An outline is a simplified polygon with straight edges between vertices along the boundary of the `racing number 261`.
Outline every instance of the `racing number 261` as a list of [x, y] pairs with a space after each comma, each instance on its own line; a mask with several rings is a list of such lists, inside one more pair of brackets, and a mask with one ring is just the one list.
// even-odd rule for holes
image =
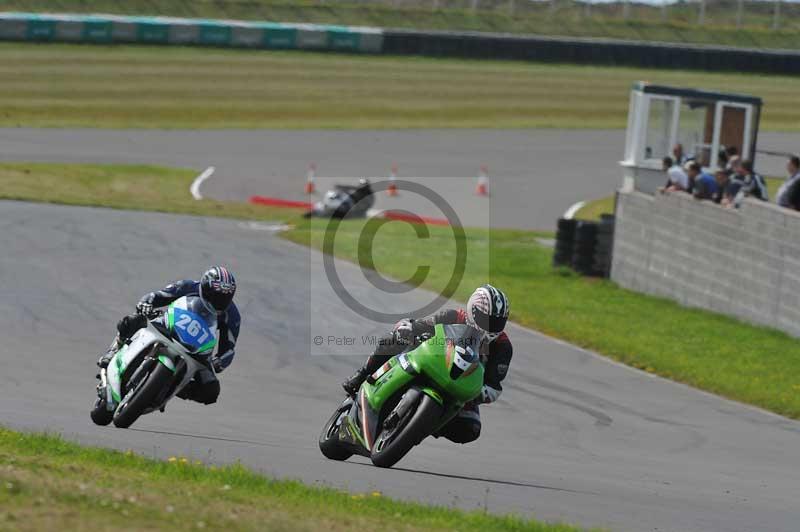
[[[185, 331], [194, 338], [201, 344], [208, 338], [209, 334], [208, 330], [204, 329], [198, 321], [193, 319], [187, 314], [182, 314], [175, 323], [175, 325]], [[203, 333], [200, 338], [196, 338], [202, 329]]]

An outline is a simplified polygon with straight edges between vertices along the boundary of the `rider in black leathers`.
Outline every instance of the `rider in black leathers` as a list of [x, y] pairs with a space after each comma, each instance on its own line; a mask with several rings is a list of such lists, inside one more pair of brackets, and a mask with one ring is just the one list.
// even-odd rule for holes
[[504, 293], [490, 285], [484, 285], [476, 290], [470, 298], [466, 309], [454, 309], [442, 310], [427, 318], [415, 320], [405, 319], [397, 323], [390, 334], [380, 339], [374, 352], [357, 372], [342, 384], [348, 394], [355, 395], [366, 378], [377, 370], [392, 357], [407, 349], [414, 340], [424, 334], [433, 334], [435, 324], [468, 324], [484, 332], [484, 340], [481, 345], [480, 353], [484, 366], [484, 384], [480, 397], [464, 406], [461, 412], [434, 436], [442, 436], [456, 443], [467, 443], [475, 440], [480, 436], [481, 426], [479, 404], [487, 404], [496, 401], [502, 392], [502, 382], [507, 373], [513, 352], [510, 340], [503, 330], [508, 317], [508, 302]]

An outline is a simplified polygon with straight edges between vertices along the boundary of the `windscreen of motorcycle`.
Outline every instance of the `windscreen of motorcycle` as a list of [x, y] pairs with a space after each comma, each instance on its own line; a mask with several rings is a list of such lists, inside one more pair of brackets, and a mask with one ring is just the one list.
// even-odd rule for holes
[[216, 335], [217, 331], [217, 316], [216, 312], [208, 308], [198, 296], [191, 295], [180, 298], [171, 304], [166, 314], [167, 326], [174, 340], [178, 342], [192, 353], [203, 354], [210, 354], [217, 341]]
[[482, 338], [482, 334], [476, 329], [467, 325], [458, 324], [456, 325], [445, 325], [444, 330], [447, 343], [446, 352], [446, 361], [450, 370], [450, 377], [454, 380], [463, 375], [468, 375], [472, 373], [480, 362], [479, 355], [480, 346]]

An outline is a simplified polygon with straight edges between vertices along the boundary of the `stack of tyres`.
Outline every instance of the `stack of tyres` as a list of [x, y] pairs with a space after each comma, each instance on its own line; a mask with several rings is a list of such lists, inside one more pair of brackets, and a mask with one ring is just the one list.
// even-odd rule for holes
[[598, 275], [605, 277], [610, 277], [611, 261], [611, 255], [613, 247], [614, 219], [614, 215], [603, 214], [599, 225], [597, 231], [596, 243], [594, 253], [594, 262], [593, 266]]
[[594, 254], [597, 241], [598, 223], [586, 221], [578, 221], [575, 230], [575, 236], [573, 248], [572, 266], [574, 270], [583, 275], [590, 276], [595, 276], [600, 274], [594, 269]]
[[572, 266], [572, 261], [576, 224], [576, 220], [561, 218], [558, 221], [556, 238], [555, 251], [553, 257], [553, 267], [566, 266]]

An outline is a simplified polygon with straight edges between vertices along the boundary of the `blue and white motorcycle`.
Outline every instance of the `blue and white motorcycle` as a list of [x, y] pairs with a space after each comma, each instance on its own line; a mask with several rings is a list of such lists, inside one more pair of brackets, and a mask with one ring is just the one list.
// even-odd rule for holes
[[166, 311], [148, 320], [146, 327], [139, 330], [115, 354], [106, 368], [101, 368], [99, 376], [100, 382], [97, 387], [98, 396], [90, 417], [96, 425], [107, 425], [112, 422], [118, 428], [128, 428], [142, 415], [158, 410], [163, 412], [167, 402], [187, 386], [200, 371], [214, 371], [210, 358], [217, 341], [217, 316], [198, 296], [184, 296], [171, 304]]

